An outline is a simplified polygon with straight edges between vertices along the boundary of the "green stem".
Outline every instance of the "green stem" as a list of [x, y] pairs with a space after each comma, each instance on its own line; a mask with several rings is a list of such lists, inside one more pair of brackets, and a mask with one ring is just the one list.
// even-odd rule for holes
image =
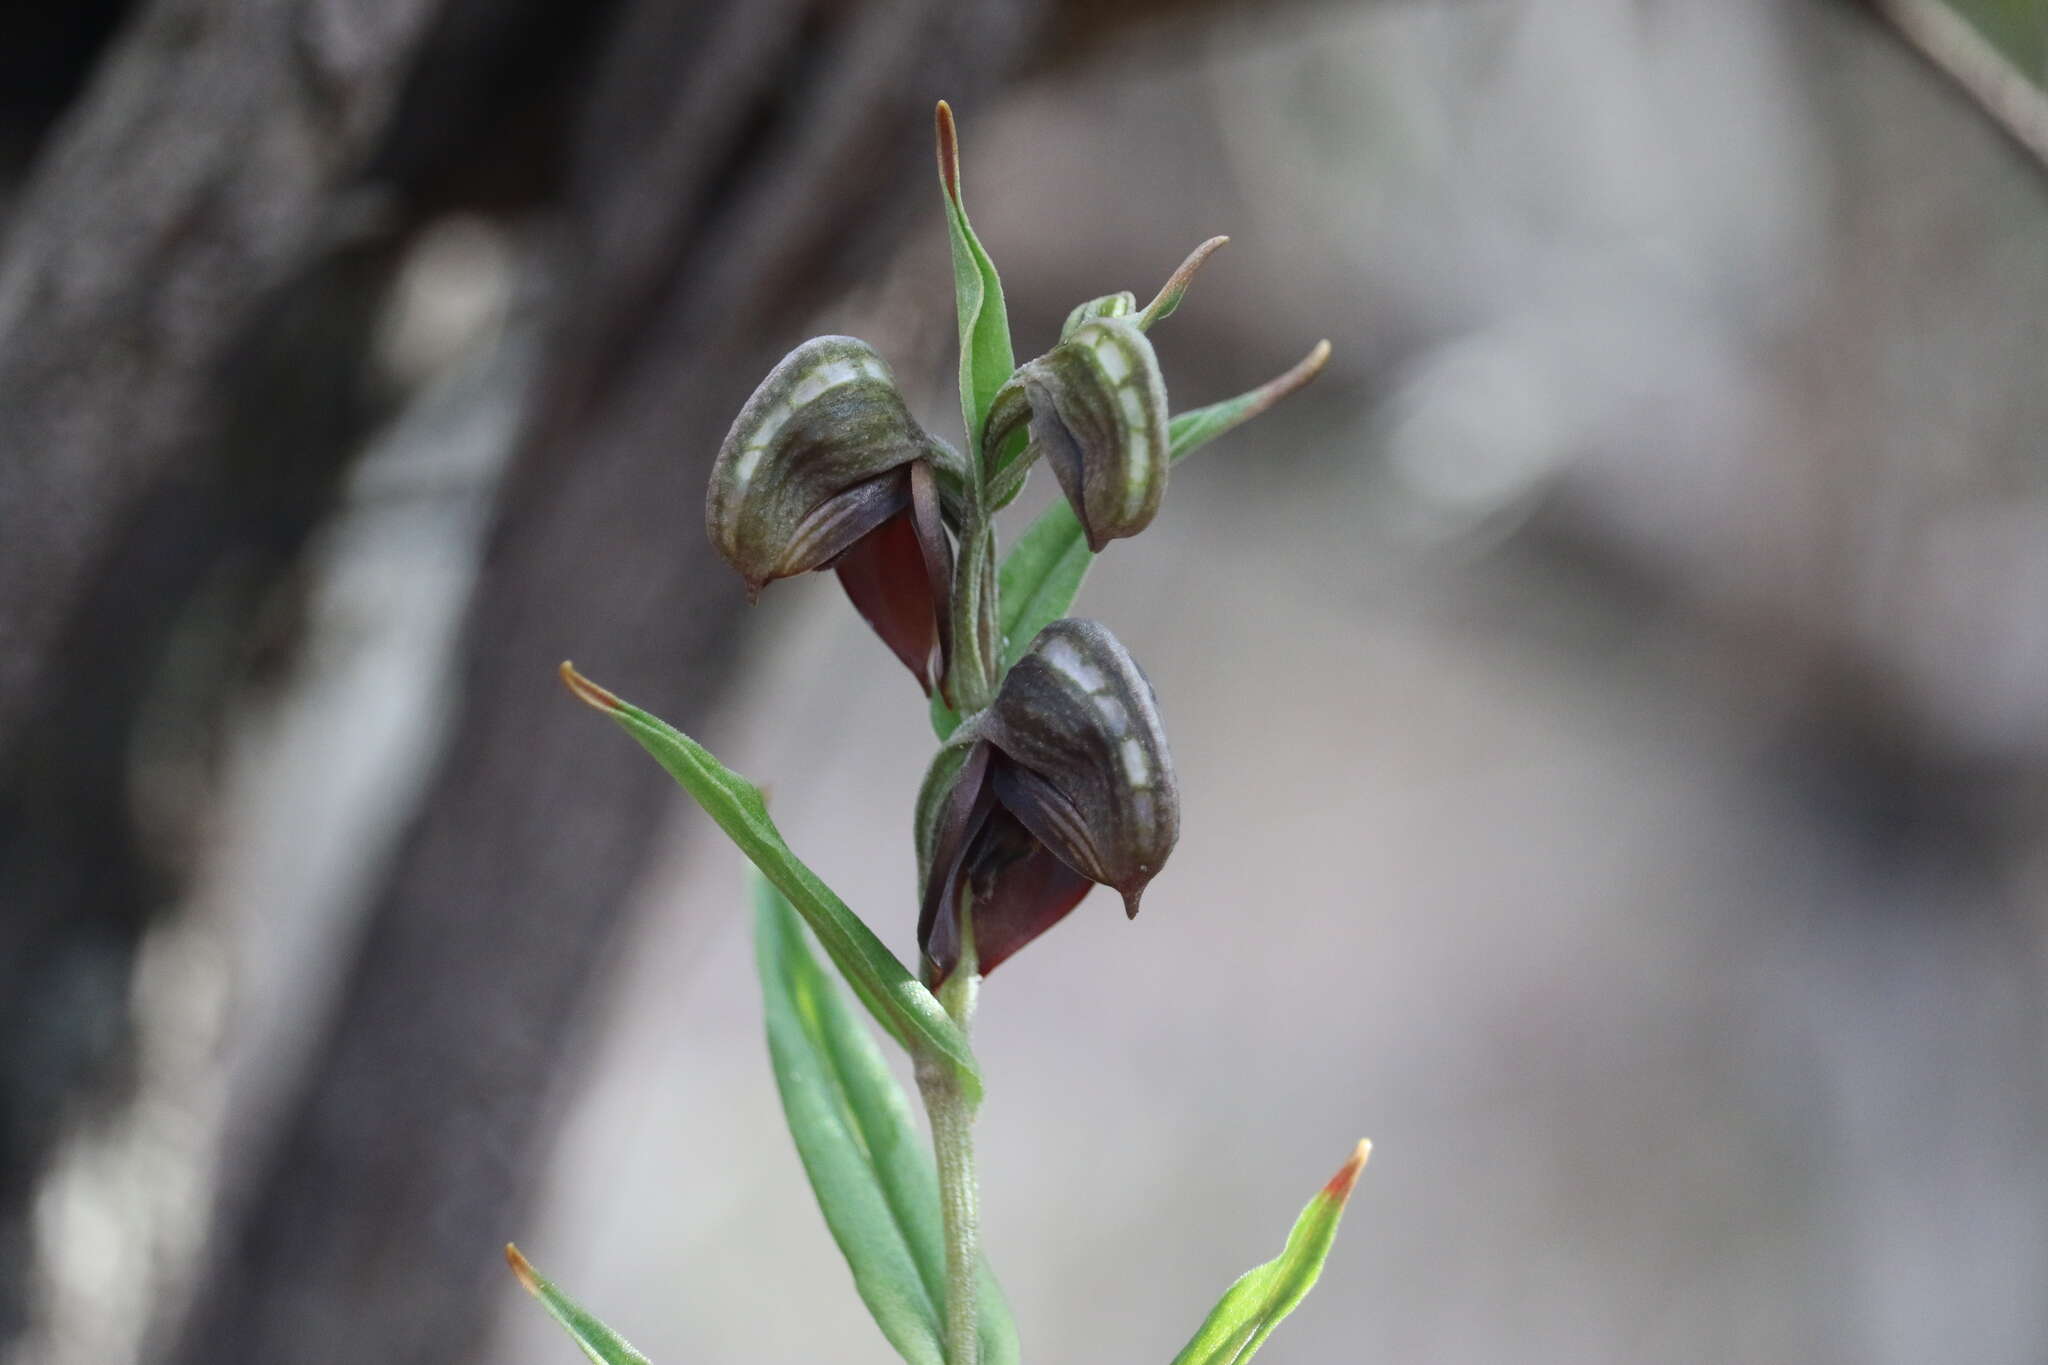
[[[950, 1067], [942, 1060], [919, 1058], [915, 1074], [931, 1125], [939, 1179], [947, 1284], [943, 1329], [947, 1365], [978, 1365], [979, 1343], [978, 1285], [979, 1273], [978, 1187], [975, 1175], [972, 1130], [975, 1108]], [[968, 917], [962, 913], [962, 957], [938, 995], [941, 1002], [964, 1033], [971, 1023], [980, 981]]]
[[969, 508], [958, 531], [959, 558], [954, 571], [954, 597], [950, 605], [954, 650], [949, 692], [957, 713], [964, 717], [985, 709], [993, 698], [1001, 668], [1000, 632], [996, 628], [997, 615], [995, 559], [997, 547], [992, 517], [977, 494], [975, 504]]

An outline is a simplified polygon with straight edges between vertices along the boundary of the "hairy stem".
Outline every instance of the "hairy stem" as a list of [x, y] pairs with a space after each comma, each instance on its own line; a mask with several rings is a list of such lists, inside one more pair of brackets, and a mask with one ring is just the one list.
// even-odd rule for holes
[[[931, 1125], [939, 1179], [947, 1284], [943, 1326], [947, 1365], [978, 1365], [979, 1344], [978, 1325], [978, 1187], [975, 1175], [972, 1132], [975, 1107], [944, 1060], [920, 1058], [916, 1067], [917, 1080]], [[963, 912], [961, 959], [938, 994], [942, 1003], [964, 1033], [971, 1023], [980, 982], [969, 919]]]

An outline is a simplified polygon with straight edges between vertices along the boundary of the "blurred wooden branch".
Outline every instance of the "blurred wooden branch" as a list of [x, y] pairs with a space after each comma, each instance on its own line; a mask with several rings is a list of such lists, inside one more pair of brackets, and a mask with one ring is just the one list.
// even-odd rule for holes
[[1862, 0], [1904, 42], [1945, 77], [2042, 168], [2048, 170], [2048, 91], [2022, 71], [1946, 0]]
[[[358, 8], [252, 5], [233, 0], [163, 0], [136, 10], [42, 143], [25, 182], [9, 195], [0, 273], [0, 889], [0, 1342], [18, 1328], [35, 1173], [83, 1089], [122, 1056], [132, 948], [152, 913], [172, 895], [139, 857], [130, 804], [133, 726], [183, 609], [235, 552], [265, 541], [257, 556], [279, 566], [317, 515], [349, 443], [328, 419], [352, 386], [375, 291], [376, 264], [348, 247], [303, 291], [281, 291], [344, 225], [336, 194], [374, 147], [434, 3], [396, 0]], [[244, 415], [295, 411], [298, 419], [260, 436], [235, 480], [217, 378], [241, 344], [265, 329], [311, 341], [330, 364], [266, 372], [267, 401]], [[102, 37], [115, 16], [95, 7], [94, 31]]]

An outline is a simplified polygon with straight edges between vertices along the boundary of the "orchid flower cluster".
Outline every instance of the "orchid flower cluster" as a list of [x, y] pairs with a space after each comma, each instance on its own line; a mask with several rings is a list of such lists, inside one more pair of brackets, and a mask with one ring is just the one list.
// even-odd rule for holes
[[[958, 451], [915, 421], [884, 359], [863, 341], [835, 335], [804, 342], [773, 369], [741, 410], [713, 465], [705, 513], [710, 540], [754, 595], [772, 581], [826, 569], [925, 693], [939, 744], [913, 808], [919, 969], [914, 975], [784, 842], [758, 789], [691, 739], [562, 665], [567, 686], [638, 740], [722, 827], [755, 866], [755, 929], [771, 1064], [795, 1146], [860, 1295], [889, 1343], [912, 1365], [1016, 1365], [1018, 1332], [980, 1246], [972, 1129], [984, 1082], [968, 1037], [982, 978], [1068, 915], [1095, 885], [1115, 888], [1132, 918], [1179, 837], [1180, 795], [1154, 689], [1124, 647], [1102, 623], [1066, 617], [1096, 554], [1155, 520], [1174, 463], [1308, 383], [1328, 359], [1326, 341], [1269, 384], [1214, 405], [1172, 415], [1149, 330], [1173, 312], [1222, 236], [1199, 245], [1142, 310], [1128, 291], [1079, 304], [1045, 354], [1016, 364], [999, 276], [966, 217], [952, 111], [940, 102], [936, 115], [939, 174], [949, 228], [959, 328], [964, 449]], [[1241, 1365], [1316, 1281], [1369, 1146], [1363, 1142], [1300, 1214], [1279, 1257], [1238, 1279], [1176, 1358], [1173, 1365]], [[622, 1365], [645, 1358], [507, 1248], [514, 1271], [596, 1363]], [[925, 1158], [910, 1107], [872, 1035], [811, 950], [813, 940], [868, 1015], [909, 1055], [931, 1130], [931, 1159]], [[1062, 493], [1000, 557], [995, 519], [1043, 461]]]

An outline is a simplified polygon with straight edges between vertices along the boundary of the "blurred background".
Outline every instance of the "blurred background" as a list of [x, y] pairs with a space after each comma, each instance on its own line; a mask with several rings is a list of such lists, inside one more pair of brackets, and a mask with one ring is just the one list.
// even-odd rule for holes
[[908, 805], [932, 744], [915, 689], [825, 578], [776, 585], [753, 611], [701, 532], [702, 481], [728, 422], [774, 359], [807, 334], [852, 331], [880, 346], [933, 431], [955, 437], [950, 279], [928, 136], [936, 97], [960, 113], [969, 208], [1008, 285], [1020, 357], [1044, 350], [1075, 301], [1128, 287], [1143, 299], [1204, 236], [1233, 234], [1157, 341], [1177, 409], [1257, 384], [1328, 335], [1336, 358], [1317, 386], [1183, 466], [1152, 533], [1111, 547], [1079, 607], [1111, 623], [1158, 685], [1186, 796], [1182, 844], [1132, 924], [1101, 894], [991, 980], [981, 1014], [985, 1235], [1034, 1361], [1166, 1360], [1362, 1134], [1377, 1147], [1321, 1286], [1266, 1350], [1285, 1361], [2037, 1362], [2048, 1357], [2048, 5], [2039, 0], [1149, 0], [1110, 8], [1073, 0], [86, 0], [7, 12], [0, 56], [0, 1358], [18, 1365], [562, 1362], [574, 1352], [502, 1271], [508, 1237], [660, 1362], [887, 1361], [808, 1197], [765, 1068], [737, 856], [631, 744], [559, 692], [560, 658], [667, 716], [772, 791], [791, 843], [906, 957], [915, 949]]

